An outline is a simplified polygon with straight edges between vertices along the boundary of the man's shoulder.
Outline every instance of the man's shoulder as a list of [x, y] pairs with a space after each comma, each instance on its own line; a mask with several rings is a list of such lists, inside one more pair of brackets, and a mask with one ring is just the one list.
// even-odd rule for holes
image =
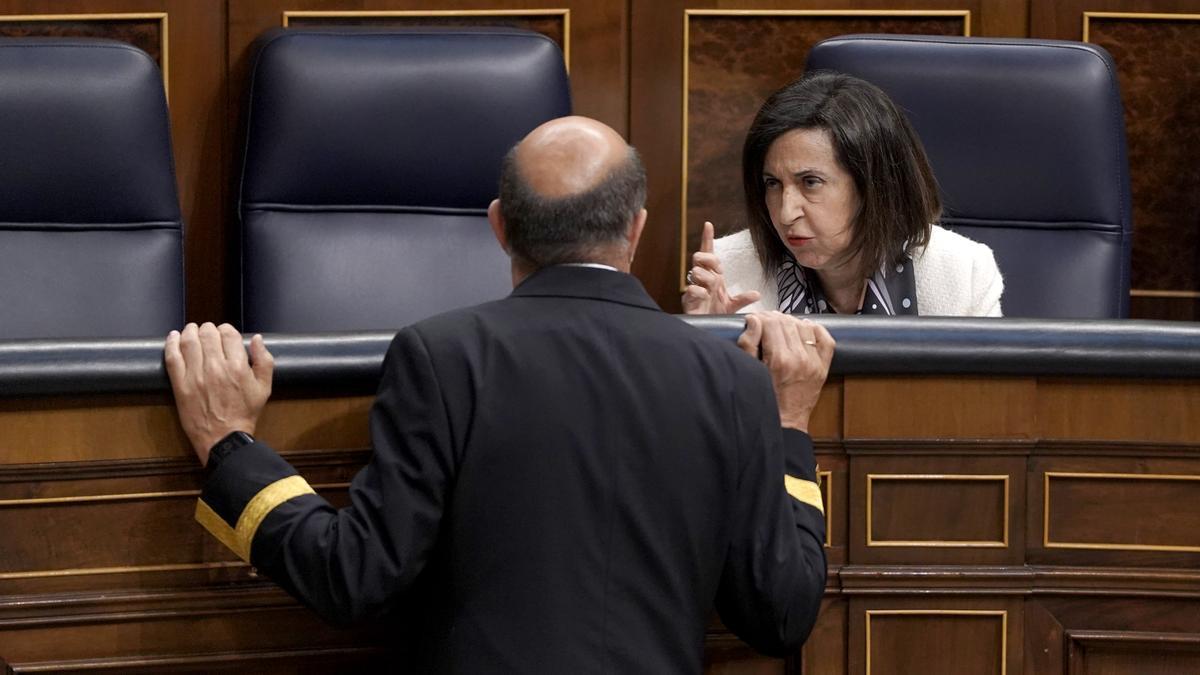
[[417, 340], [431, 350], [436, 347], [441, 347], [479, 338], [480, 334], [487, 331], [489, 325], [494, 325], [497, 317], [503, 319], [504, 313], [495, 311], [497, 307], [508, 299], [503, 299], [450, 310], [422, 319], [400, 329], [392, 341], [393, 348], [400, 342]]

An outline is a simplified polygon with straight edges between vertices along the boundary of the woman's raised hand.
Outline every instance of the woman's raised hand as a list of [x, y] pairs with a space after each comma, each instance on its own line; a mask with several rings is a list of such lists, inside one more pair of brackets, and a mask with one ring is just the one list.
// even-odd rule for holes
[[685, 289], [682, 298], [683, 311], [688, 314], [733, 314], [742, 308], [758, 300], [761, 295], [756, 291], [749, 291], [735, 295], [730, 295], [726, 288], [720, 261], [714, 251], [714, 225], [706, 221], [703, 226], [700, 248], [692, 257], [693, 265], [687, 275], [688, 284]]

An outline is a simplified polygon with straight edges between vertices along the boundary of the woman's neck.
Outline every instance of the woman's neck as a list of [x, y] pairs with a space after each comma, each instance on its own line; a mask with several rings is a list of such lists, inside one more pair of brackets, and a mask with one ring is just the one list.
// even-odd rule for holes
[[856, 264], [849, 263], [816, 270], [825, 298], [832, 304], [835, 311], [840, 314], [855, 314], [861, 306], [866, 285], [866, 279], [862, 277]]

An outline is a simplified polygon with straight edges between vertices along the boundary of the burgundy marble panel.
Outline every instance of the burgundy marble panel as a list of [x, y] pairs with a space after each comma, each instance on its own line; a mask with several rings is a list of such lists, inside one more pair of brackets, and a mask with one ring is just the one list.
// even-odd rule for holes
[[562, 15], [547, 14], [543, 15], [493, 15], [482, 14], [462, 16], [416, 16], [328, 17], [294, 16], [289, 18], [289, 26], [363, 26], [386, 27], [427, 26], [501, 26], [525, 29], [540, 33], [552, 39], [562, 48], [565, 44], [565, 27]]
[[162, 67], [163, 49], [162, 21], [158, 19], [86, 19], [23, 21], [8, 20], [0, 15], [0, 37], [80, 37], [113, 39], [132, 44], [148, 53], [158, 64]]
[[818, 42], [829, 37], [852, 33], [893, 33], [946, 35], [963, 35], [965, 17], [877, 16], [720, 16], [696, 15], [689, 18], [687, 103], [688, 107], [686, 249], [690, 252], [696, 250], [703, 221], [711, 219], [717, 227], [717, 236], [740, 229], [745, 222], [740, 172], [741, 148], [746, 131], [760, 105], [770, 93], [802, 74], [808, 50]]
[[1200, 20], [1151, 20], [1124, 18], [1091, 18], [1089, 40], [1107, 49], [1116, 60], [1125, 113], [1132, 184], [1134, 233], [1133, 244], [1132, 285], [1134, 289], [1200, 291], [1200, 105]]

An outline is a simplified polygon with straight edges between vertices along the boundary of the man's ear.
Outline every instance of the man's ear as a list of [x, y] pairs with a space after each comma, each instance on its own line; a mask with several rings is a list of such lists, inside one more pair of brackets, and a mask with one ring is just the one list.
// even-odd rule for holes
[[506, 226], [501, 210], [501, 204], [499, 199], [494, 199], [490, 204], [487, 211], [488, 220], [494, 235], [499, 244], [506, 254], [510, 252], [507, 241]]
[[626, 236], [628, 243], [628, 251], [629, 261], [631, 264], [633, 259], [648, 217], [648, 211], [643, 207], [633, 218]]

